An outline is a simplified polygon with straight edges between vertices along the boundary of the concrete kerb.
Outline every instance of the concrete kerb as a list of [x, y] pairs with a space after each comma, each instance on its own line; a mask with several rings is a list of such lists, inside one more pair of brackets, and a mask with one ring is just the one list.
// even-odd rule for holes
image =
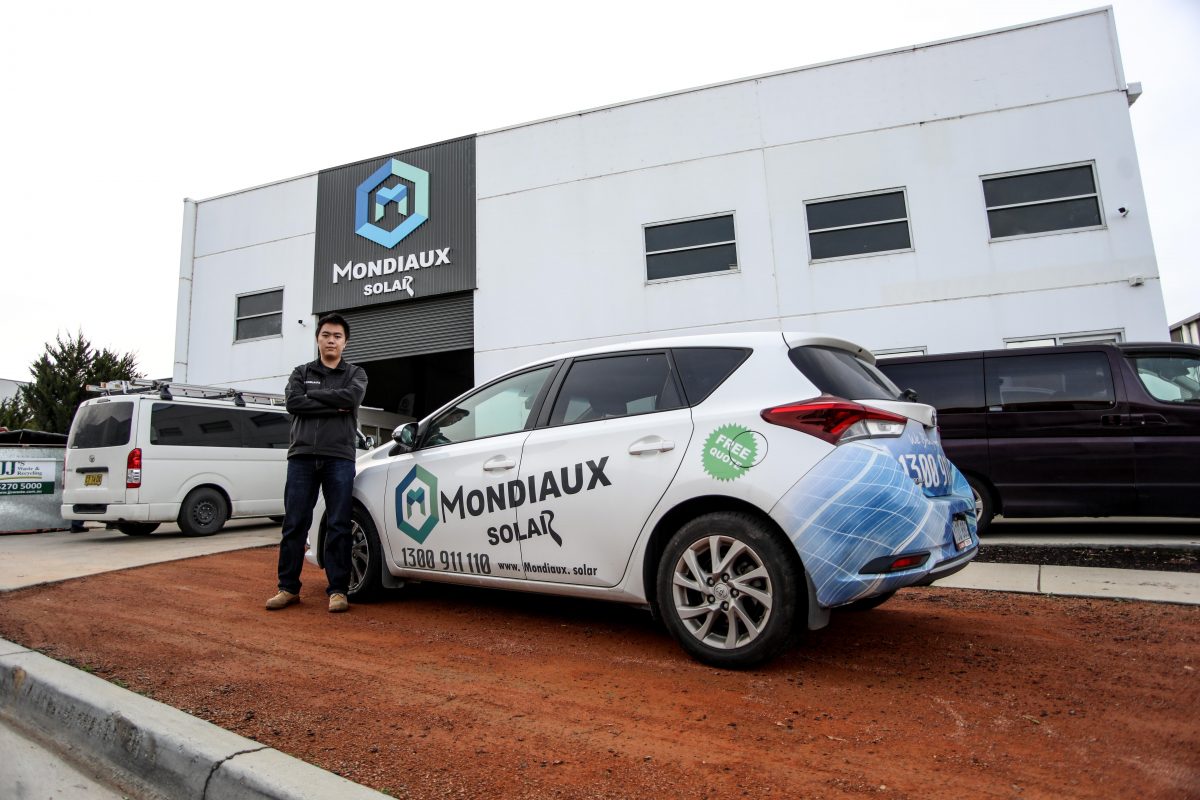
[[213, 800], [299, 800], [317, 797], [335, 797], [341, 800], [376, 800], [385, 796], [287, 755], [7, 641], [0, 638], [0, 713], [44, 740], [55, 742], [65, 755], [113, 776], [113, 781], [149, 798]]

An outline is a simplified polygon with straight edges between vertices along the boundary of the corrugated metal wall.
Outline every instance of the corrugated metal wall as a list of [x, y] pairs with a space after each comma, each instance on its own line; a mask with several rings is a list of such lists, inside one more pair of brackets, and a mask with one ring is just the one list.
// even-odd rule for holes
[[351, 337], [342, 356], [354, 363], [463, 349], [473, 349], [473, 293], [469, 292], [341, 313], [351, 326]]

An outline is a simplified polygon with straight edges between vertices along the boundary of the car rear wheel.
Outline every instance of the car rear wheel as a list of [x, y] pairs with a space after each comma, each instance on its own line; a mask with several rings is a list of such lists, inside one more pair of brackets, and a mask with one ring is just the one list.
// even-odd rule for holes
[[378, 595], [382, 584], [382, 571], [381, 549], [377, 533], [369, 514], [360, 508], [355, 507], [352, 514], [351, 529], [351, 572], [348, 591], [350, 599], [357, 601], [369, 600]]
[[205, 536], [215, 534], [223, 527], [229, 516], [228, 503], [220, 492], [210, 487], [203, 487], [192, 490], [185, 498], [181, 507], [178, 522], [180, 529], [186, 534], [192, 536]]
[[966, 477], [973, 494], [977, 521], [977, 535], [983, 535], [991, 523], [994, 514], [992, 497], [989, 489], [984, 482], [972, 475], [967, 475]]
[[794, 556], [785, 549], [786, 544], [759, 519], [744, 513], [718, 512], [701, 516], [684, 525], [669, 541], [657, 568], [657, 601], [665, 625], [684, 650], [700, 661], [717, 667], [748, 668], [768, 660], [790, 643], [797, 604], [799, 578]]
[[121, 522], [116, 525], [117, 530], [124, 534], [131, 536], [138, 536], [149, 535], [159, 527], [160, 523], [125, 522]]

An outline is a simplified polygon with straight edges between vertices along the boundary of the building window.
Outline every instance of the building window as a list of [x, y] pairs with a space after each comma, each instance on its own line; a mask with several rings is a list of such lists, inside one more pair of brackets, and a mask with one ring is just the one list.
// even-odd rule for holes
[[878, 361], [886, 359], [916, 356], [923, 356], [927, 354], [927, 347], [909, 347], [907, 348], [880, 350], [871, 351]]
[[1049, 334], [1032, 337], [1009, 338], [1004, 340], [1006, 349], [1014, 349], [1030, 347], [1044, 347], [1077, 344], [1110, 343], [1118, 343], [1124, 341], [1123, 330], [1107, 330], [1078, 333], [1056, 334]]
[[812, 261], [870, 254], [912, 250], [907, 210], [905, 189], [814, 201], [807, 201], [805, 205], [809, 235], [810, 255]]
[[1102, 226], [1099, 201], [1093, 164], [1084, 164], [982, 178], [991, 240], [1050, 232], [1094, 228]]
[[235, 341], [240, 341], [282, 335], [282, 307], [283, 289], [238, 296], [236, 300], [236, 326]]
[[647, 280], [652, 281], [731, 271], [738, 269], [733, 214], [725, 214], [683, 221], [644, 226], [647, 273]]

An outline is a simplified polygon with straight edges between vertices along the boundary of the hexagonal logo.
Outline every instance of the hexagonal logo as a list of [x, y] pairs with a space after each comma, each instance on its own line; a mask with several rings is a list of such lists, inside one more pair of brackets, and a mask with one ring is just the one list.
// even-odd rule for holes
[[[357, 187], [355, 201], [355, 234], [391, 249], [428, 219], [430, 177], [428, 172], [395, 159], [390, 159]], [[403, 221], [390, 231], [375, 224], [383, 219], [388, 203], [395, 203]], [[411, 199], [408, 186], [402, 182], [390, 187], [383, 187], [384, 183], [394, 176], [412, 184]], [[374, 192], [375, 196], [373, 203], [370, 195]], [[411, 214], [409, 207], [410, 198], [412, 203]]]
[[419, 543], [423, 543], [439, 522], [439, 501], [437, 477], [418, 465], [413, 467], [397, 486], [395, 495], [396, 509], [396, 523], [399, 530]]

